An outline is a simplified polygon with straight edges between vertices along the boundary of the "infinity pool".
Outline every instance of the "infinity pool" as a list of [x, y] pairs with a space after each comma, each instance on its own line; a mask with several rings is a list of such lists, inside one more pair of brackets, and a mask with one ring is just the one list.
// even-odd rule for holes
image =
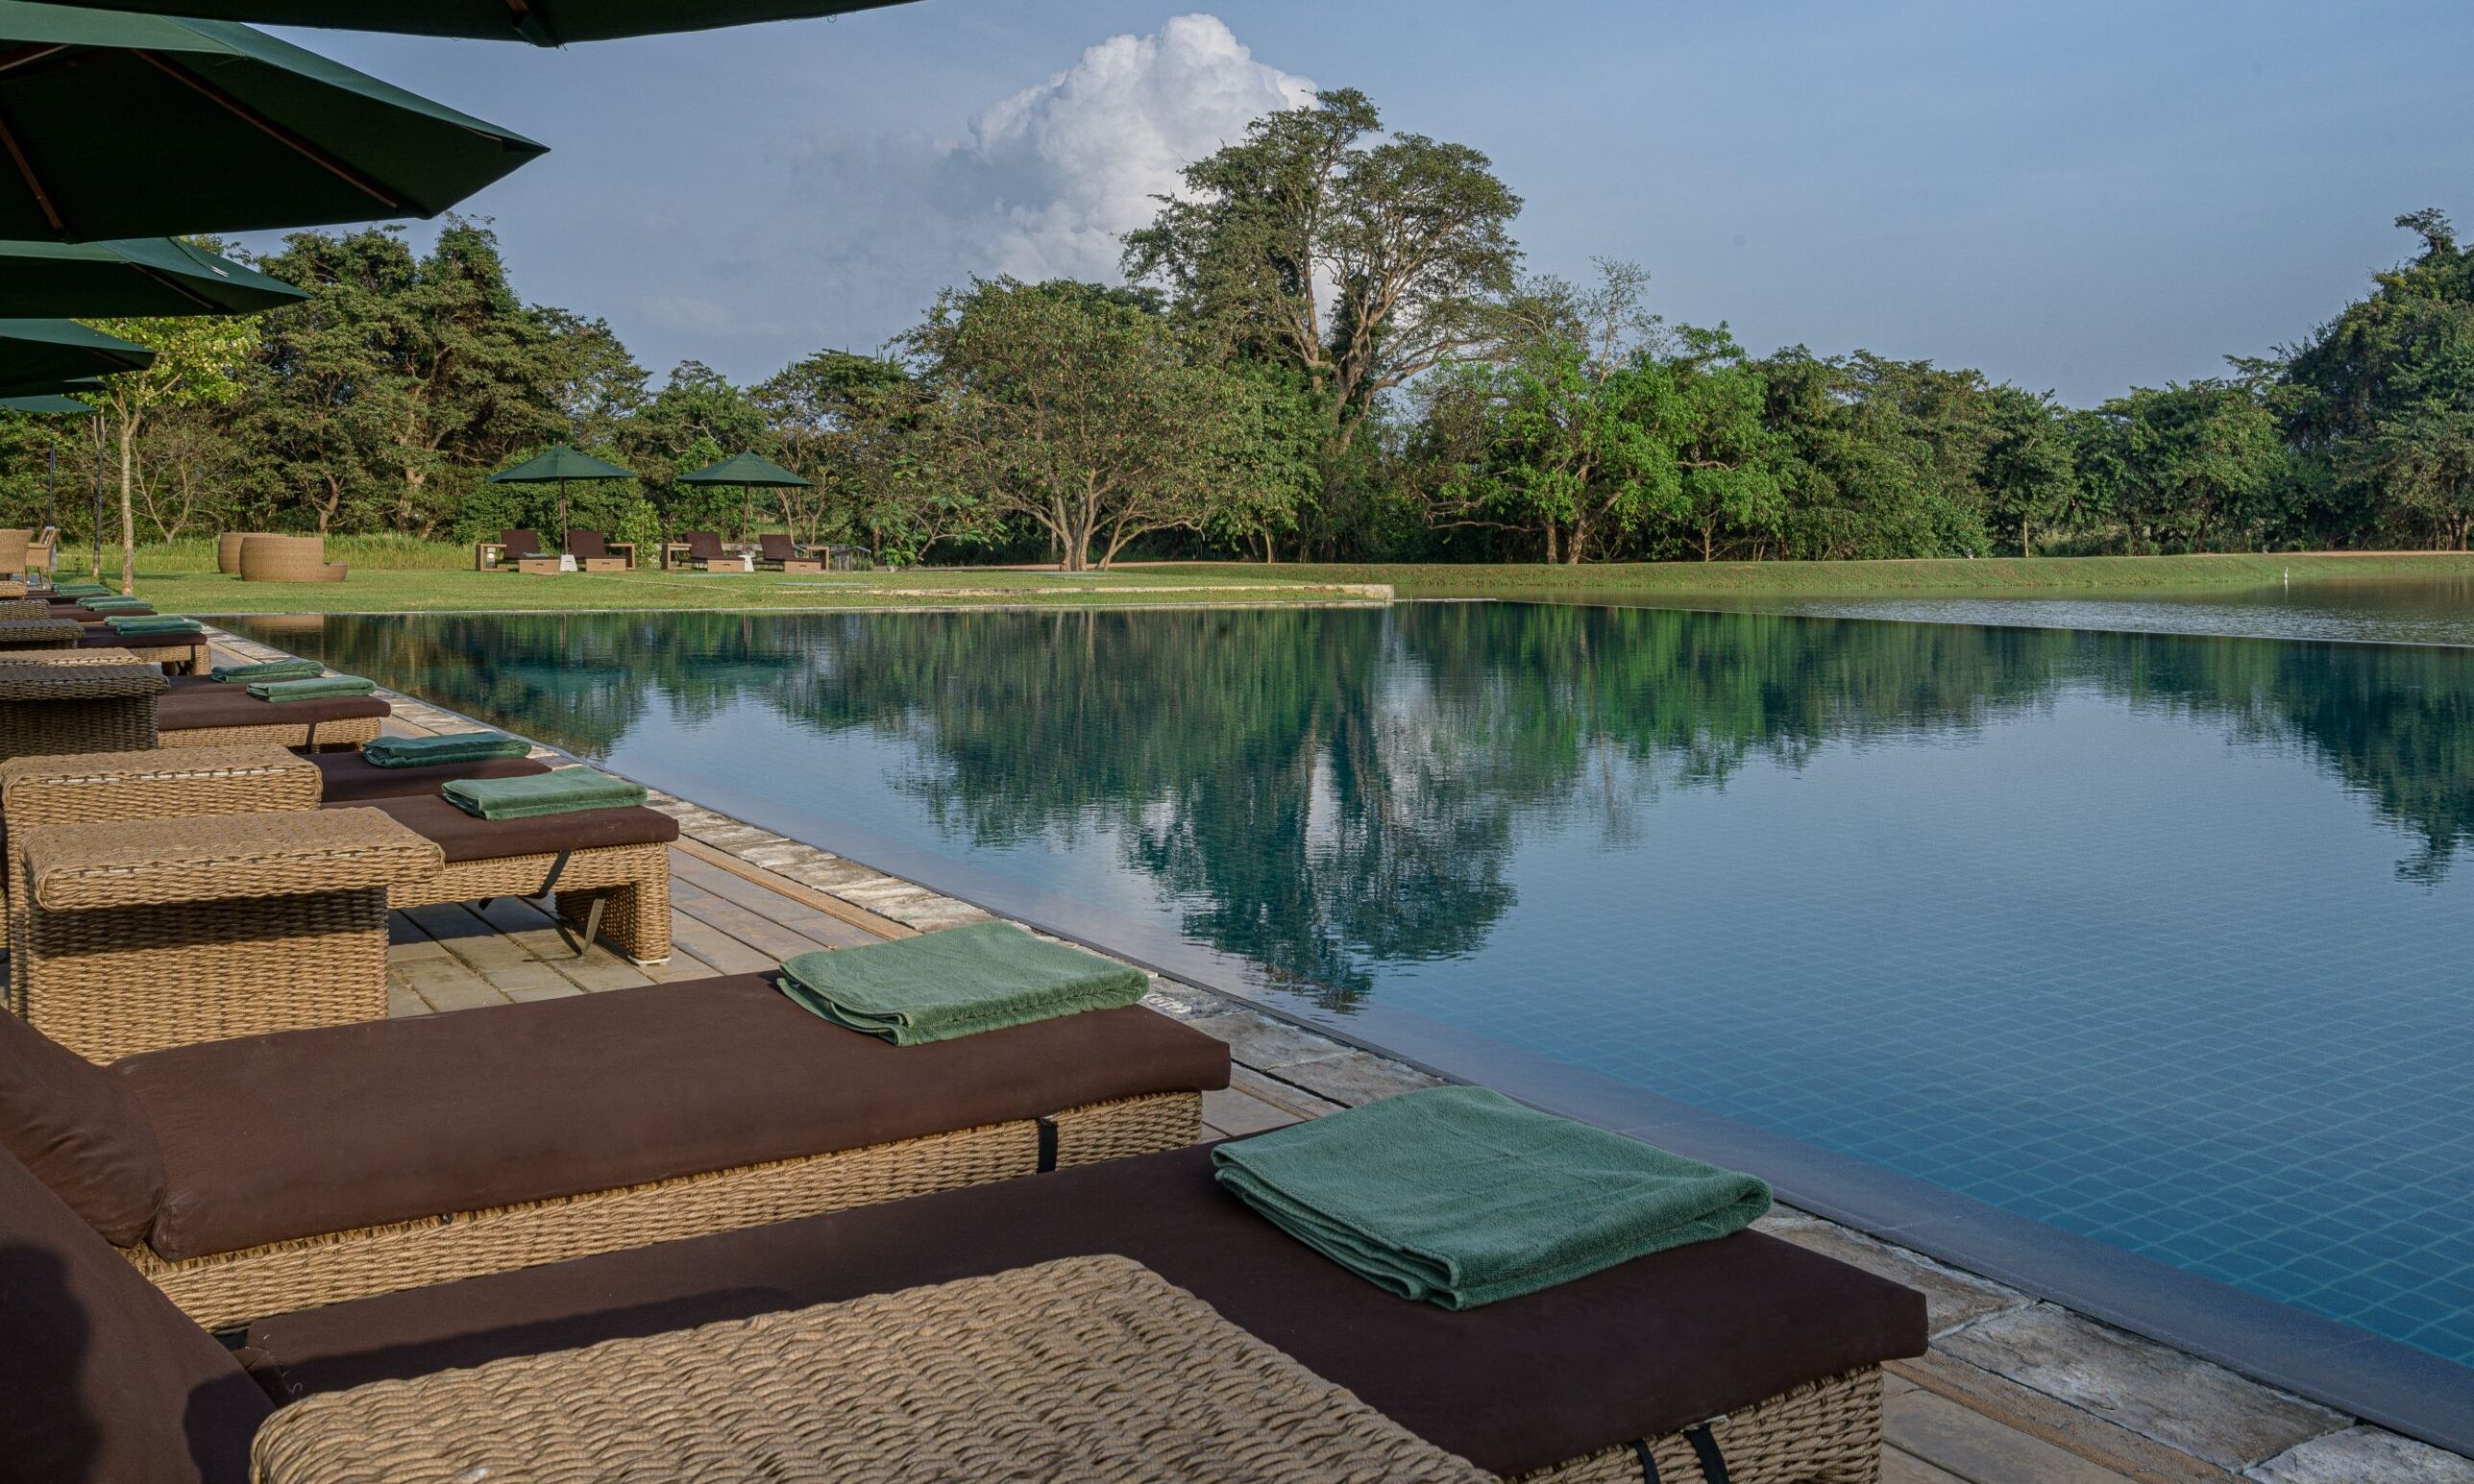
[[1446, 1027], [1478, 1077], [1491, 1049], [1643, 1089], [1922, 1180], [2462, 1362], [2474, 1362], [2474, 650], [1493, 603], [1357, 611], [834, 616], [437, 617], [242, 622], [256, 635], [594, 757], [634, 776], [892, 870], [1167, 961], [1206, 963], [1260, 997], [1382, 1042], [1401, 1027]]

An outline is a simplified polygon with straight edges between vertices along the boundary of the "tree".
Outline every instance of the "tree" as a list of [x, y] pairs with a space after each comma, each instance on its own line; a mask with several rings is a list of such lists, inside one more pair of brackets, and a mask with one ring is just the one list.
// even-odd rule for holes
[[1672, 503], [1678, 478], [1674, 448], [1660, 437], [1672, 416], [1673, 380], [1654, 362], [1650, 340], [1661, 328], [1644, 306], [1648, 274], [1636, 264], [1601, 260], [1599, 282], [1586, 290], [1552, 277], [1531, 280], [1505, 310], [1501, 361], [1466, 364], [1437, 377], [1429, 395], [1430, 415], [1476, 419], [1482, 446], [1444, 478], [1442, 516], [1463, 522], [1493, 517], [1537, 527], [1545, 561], [1583, 562], [1601, 538], [1633, 527], [1655, 507]]
[[938, 466], [993, 520], [1025, 522], [1047, 535], [1068, 572], [1108, 566], [1132, 540], [1153, 531], [1200, 528], [1232, 491], [1222, 480], [1253, 480], [1258, 472], [1227, 457], [1246, 428], [1248, 391], [1234, 376], [1197, 361], [1184, 336], [1162, 316], [1131, 305], [1090, 285], [1060, 281], [1032, 285], [1002, 278], [946, 294], [905, 344], [916, 373], [932, 393]]
[[1991, 437], [1976, 474], [1988, 523], [2018, 531], [2020, 555], [2032, 557], [2035, 527], [2059, 520], [2071, 506], [2079, 492], [2070, 437], [2049, 392], [2039, 396], [2006, 384], [1989, 390]]
[[1377, 109], [1360, 92], [1322, 91], [1311, 106], [1275, 112], [1250, 125], [1246, 137], [1187, 167], [1183, 195], [1163, 198], [1154, 223], [1127, 237], [1123, 263], [1130, 279], [1166, 287], [1182, 318], [1222, 360], [1252, 359], [1291, 369], [1323, 410], [1323, 463], [1339, 461], [1385, 395], [1487, 339], [1491, 301], [1510, 288], [1519, 252], [1507, 229], [1522, 205], [1478, 151], [1413, 134], [1395, 134], [1371, 146], [1361, 141], [1381, 129]]
[[245, 317], [188, 316], [184, 317], [98, 320], [87, 322], [101, 331], [144, 345], [157, 353], [149, 367], [106, 377], [98, 403], [117, 445], [122, 593], [134, 593], [135, 532], [134, 490], [136, 474], [137, 442], [150, 418], [168, 409], [229, 403], [240, 394], [240, 374], [258, 345], [257, 324]]
[[2359, 456], [2359, 476], [2376, 482], [2403, 509], [2430, 521], [2443, 546], [2467, 549], [2469, 527], [2474, 527], [2474, 406], [2453, 405], [2433, 399], [2381, 421]]
[[2228, 541], [2257, 547], [2273, 521], [2273, 499], [2288, 457], [2274, 419], [2250, 387], [2214, 378], [2159, 389], [2141, 388], [2105, 403], [2079, 425], [2089, 443], [2078, 455], [2096, 509], [2123, 523], [2137, 550], [2196, 550]]

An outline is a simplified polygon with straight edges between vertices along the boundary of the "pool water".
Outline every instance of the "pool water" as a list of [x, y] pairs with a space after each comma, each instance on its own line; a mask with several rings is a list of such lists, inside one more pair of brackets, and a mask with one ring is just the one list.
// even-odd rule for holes
[[1321, 611], [796, 616], [642, 615], [264, 620], [257, 635], [599, 759], [626, 773], [886, 868], [1164, 961], [1206, 962], [1260, 998], [1383, 1042], [1393, 1027], [1448, 1027], [1482, 1078], [1487, 1050], [1554, 1061], [1874, 1163], [2462, 1362], [2474, 1362], [2474, 649], [1489, 603]]

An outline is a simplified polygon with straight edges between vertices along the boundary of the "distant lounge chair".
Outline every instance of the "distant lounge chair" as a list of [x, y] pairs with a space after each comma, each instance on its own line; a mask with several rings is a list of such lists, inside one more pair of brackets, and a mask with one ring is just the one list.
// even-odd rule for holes
[[742, 559], [724, 551], [721, 538], [716, 532], [689, 531], [681, 533], [681, 538], [687, 548], [683, 561], [684, 565], [706, 572], [746, 570]]
[[759, 537], [758, 566], [768, 566], [786, 573], [820, 574], [825, 570], [822, 559], [801, 553], [801, 549], [788, 534], [767, 533]]
[[567, 547], [580, 571], [587, 572], [619, 572], [631, 570], [635, 566], [634, 544], [609, 542], [603, 532], [577, 529], [568, 532]]
[[528, 556], [547, 555], [546, 545], [537, 531], [519, 528], [502, 529], [500, 543], [502, 562], [516, 561]]

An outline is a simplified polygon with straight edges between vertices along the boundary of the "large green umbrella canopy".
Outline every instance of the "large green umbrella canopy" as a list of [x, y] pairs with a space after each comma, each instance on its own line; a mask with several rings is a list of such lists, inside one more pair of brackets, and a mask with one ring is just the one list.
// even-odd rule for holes
[[28, 415], [89, 415], [97, 410], [93, 404], [62, 395], [47, 394], [30, 396], [0, 398], [0, 410]]
[[523, 39], [542, 46], [842, 13], [894, 4], [902, 0], [85, 0], [95, 8], [212, 17], [272, 25], [337, 28], [494, 39]]
[[167, 237], [75, 244], [42, 241], [0, 242], [0, 315], [149, 316], [249, 313], [306, 298], [301, 289], [185, 242]]
[[556, 483], [558, 487], [557, 514], [560, 545], [565, 546], [568, 510], [567, 484], [570, 479], [601, 480], [636, 477], [632, 472], [560, 444], [532, 458], [486, 476], [488, 482], [518, 483]]
[[752, 523], [752, 487], [806, 487], [811, 481], [751, 451], [744, 451], [713, 465], [675, 476], [675, 483], [741, 487], [743, 491], [743, 523], [740, 537], [743, 542], [748, 539]]
[[0, 319], [0, 396], [37, 395], [61, 391], [65, 382], [110, 373], [141, 369], [152, 363], [156, 353], [146, 347], [62, 319]]
[[436, 214], [546, 151], [534, 141], [378, 81], [249, 28], [216, 20], [196, 20], [0, 0], [0, 238], [77, 241], [314, 226]]

